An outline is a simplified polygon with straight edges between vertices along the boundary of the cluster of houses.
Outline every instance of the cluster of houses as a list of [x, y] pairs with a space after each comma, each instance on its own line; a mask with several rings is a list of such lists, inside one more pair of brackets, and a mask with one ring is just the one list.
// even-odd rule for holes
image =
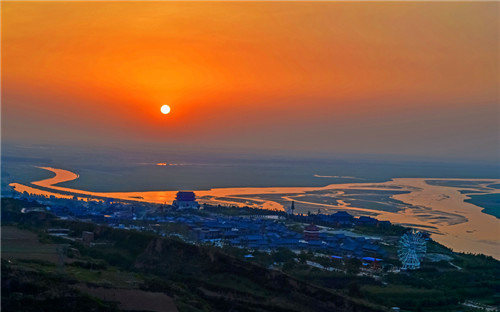
[[[84, 218], [89, 218], [96, 222], [107, 220], [117, 220], [134, 219], [145, 214], [145, 212], [150, 210], [154, 205], [148, 203], [126, 200], [88, 196], [57, 197], [53, 195], [47, 196], [34, 194], [30, 194], [26, 192], [21, 193], [13, 191], [13, 198], [31, 201], [36, 201], [47, 206], [47, 210], [62, 218], [69, 217]], [[171, 207], [176, 210], [199, 209], [200, 205], [196, 200], [194, 192], [188, 191], [179, 191]]]
[[98, 223], [102, 223], [106, 220], [134, 220], [138, 215], [143, 213], [151, 208], [151, 204], [132, 201], [128, 201], [109, 198], [80, 197], [76, 196], [65, 198], [61, 198], [53, 196], [47, 196], [16, 192], [13, 197], [17, 199], [31, 201], [35, 201], [47, 207], [44, 209], [51, 212], [61, 218], [70, 218], [89, 219], [94, 222]]
[[[349, 227], [357, 225], [378, 226], [389, 226], [390, 222], [363, 216], [356, 218], [343, 210], [331, 215], [319, 214], [310, 214], [304, 215], [288, 214], [287, 219], [308, 224], [303, 231], [291, 230], [283, 222], [263, 217], [229, 217], [225, 216], [211, 217], [205, 217], [195, 214], [187, 213], [175, 216], [163, 216], [149, 217], [143, 216], [139, 219], [160, 223], [178, 223], [187, 225], [190, 230], [190, 239], [199, 242], [208, 242], [224, 244], [254, 250], [260, 250], [267, 251], [282, 247], [294, 250], [302, 250], [323, 251], [339, 257], [347, 256], [360, 258], [367, 257], [383, 258], [387, 253], [379, 246], [378, 241], [341, 234], [331, 234], [321, 230], [318, 226]], [[101, 201], [82, 201], [76, 198], [70, 199], [45, 198], [46, 203], [53, 202], [49, 210], [60, 217], [73, 216], [79, 218], [85, 218], [97, 223], [106, 223], [112, 226], [123, 226], [123, 220], [136, 220], [137, 210], [146, 211], [147, 204], [130, 204], [125, 202], [108, 199]], [[173, 206], [179, 211], [187, 209], [199, 209], [194, 192], [179, 192]]]
[[367, 216], [361, 216], [356, 218], [345, 211], [339, 211], [335, 213], [330, 215], [322, 214], [308, 214], [304, 215], [300, 214], [289, 214], [288, 218], [298, 222], [309, 223], [333, 227], [341, 227], [364, 226], [377, 226], [382, 227], [391, 225], [391, 221], [381, 221], [375, 218]]
[[204, 242], [220, 242], [234, 246], [257, 250], [262, 250], [267, 251], [282, 247], [288, 248], [294, 250], [301, 250], [324, 251], [337, 256], [362, 257], [383, 257], [387, 254], [382, 247], [378, 245], [378, 241], [366, 239], [363, 237], [354, 237], [343, 234], [330, 234], [325, 231], [321, 231], [319, 227], [313, 224], [306, 226], [303, 232], [292, 231], [282, 223], [275, 220], [261, 219], [254, 219], [238, 217], [220, 218], [210, 220], [206, 220], [202, 223], [195, 223], [191, 228], [191, 234], [193, 239]]

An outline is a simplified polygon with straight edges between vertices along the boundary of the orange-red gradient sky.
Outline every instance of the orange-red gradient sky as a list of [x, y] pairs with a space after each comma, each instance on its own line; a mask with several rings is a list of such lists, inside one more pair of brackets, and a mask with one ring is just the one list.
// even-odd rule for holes
[[[499, 80], [499, 2], [274, 2], [2, 2], [2, 141], [9, 142], [100, 144], [146, 143], [165, 146], [178, 145], [262, 151], [333, 154], [338, 153], [391, 154], [488, 160], [496, 160], [498, 156]], [[171, 105], [171, 113], [165, 116], [159, 112], [162, 104]]]

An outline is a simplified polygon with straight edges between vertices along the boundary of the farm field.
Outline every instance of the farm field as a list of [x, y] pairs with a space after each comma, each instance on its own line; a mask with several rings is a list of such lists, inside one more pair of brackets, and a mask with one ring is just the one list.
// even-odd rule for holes
[[59, 244], [42, 244], [35, 233], [17, 228], [13, 226], [2, 226], [1, 230], [2, 238], [1, 236], [2, 250], [2, 259], [10, 260], [17, 259], [27, 259], [48, 261], [56, 264], [58, 260], [57, 248]]

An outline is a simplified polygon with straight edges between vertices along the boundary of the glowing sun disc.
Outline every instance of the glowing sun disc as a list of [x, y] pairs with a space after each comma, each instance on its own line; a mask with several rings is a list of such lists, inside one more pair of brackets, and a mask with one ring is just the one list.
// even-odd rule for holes
[[168, 105], [165, 105], [161, 106], [161, 113], [164, 114], [169, 114], [171, 109], [170, 108]]

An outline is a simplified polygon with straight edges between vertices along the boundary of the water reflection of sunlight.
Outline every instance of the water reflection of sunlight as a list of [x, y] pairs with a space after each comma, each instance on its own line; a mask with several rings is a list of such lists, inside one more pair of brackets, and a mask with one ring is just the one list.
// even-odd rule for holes
[[[424, 178], [395, 178], [390, 181], [379, 183], [352, 183], [334, 184], [321, 187], [275, 187], [223, 188], [195, 191], [200, 203], [204, 203], [254, 207], [272, 210], [283, 210], [284, 206], [293, 200], [305, 209], [313, 209], [321, 208], [322, 213], [334, 213], [340, 210], [344, 210], [356, 215], [374, 215], [379, 219], [424, 228], [432, 228], [434, 232], [442, 234], [434, 236], [435, 240], [458, 251], [484, 253], [500, 258], [497, 239], [499, 220], [492, 216], [481, 212], [482, 208], [466, 202], [467, 195], [460, 192], [460, 188], [447, 185], [429, 185]], [[33, 182], [31, 184], [52, 190], [48, 191], [16, 183], [11, 184], [17, 191], [60, 198], [73, 198], [73, 193], [81, 198], [111, 198], [156, 203], [171, 203], [174, 199], [177, 191], [121, 192], [91, 192], [57, 186], [56, 184], [77, 179], [78, 175], [69, 171], [47, 167], [39, 167], [55, 173], [55, 177]], [[386, 191], [391, 190], [404, 191], [389, 197], [405, 204], [400, 211], [386, 211], [357, 207], [351, 202], [344, 201], [346, 195], [357, 196], [360, 190]], [[478, 184], [486, 194], [500, 193], [500, 189], [488, 188], [484, 185]], [[315, 197], [335, 198], [335, 204], [318, 201]], [[480, 179], [486, 183], [500, 183], [499, 179]], [[455, 181], [461, 179], [436, 179], [432, 180]]]

